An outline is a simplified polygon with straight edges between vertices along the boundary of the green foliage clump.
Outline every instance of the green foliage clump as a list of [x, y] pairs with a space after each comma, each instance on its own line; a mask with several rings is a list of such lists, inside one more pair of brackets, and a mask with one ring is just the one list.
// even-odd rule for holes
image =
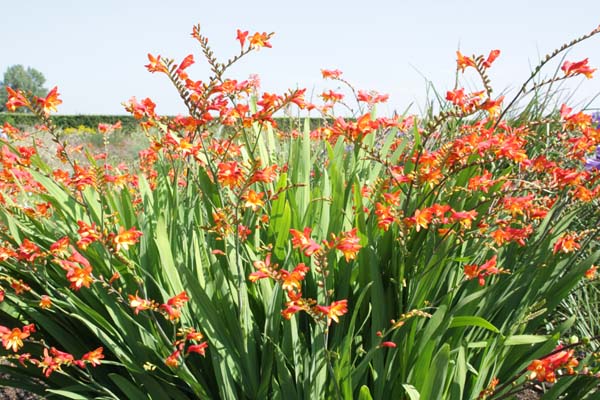
[[[225, 75], [228, 68], [256, 49], [269, 46], [272, 34], [237, 31], [240, 53], [223, 63], [217, 60], [197, 25], [192, 33], [214, 74], [204, 81], [191, 80], [185, 70], [195, 62], [192, 54], [179, 61], [149, 55], [148, 71], [165, 75], [174, 85], [189, 112], [184, 117], [157, 116], [152, 99], [130, 100], [126, 105], [148, 140], [135, 169], [108, 161], [108, 154], [88, 154], [87, 164], [75, 159], [62, 129], [48, 111], [60, 102], [56, 96], [39, 103], [18, 92], [12, 100], [36, 114], [54, 142], [60, 166], [51, 166], [38, 155], [39, 146], [14, 145], [25, 133], [12, 127], [0, 153], [2, 173], [0, 184], [0, 329], [3, 384], [22, 387], [48, 397], [119, 399], [268, 398], [279, 399], [370, 398], [441, 399], [508, 398], [534, 383], [554, 383], [549, 395], [581, 398], [597, 389], [595, 352], [574, 352], [590, 341], [557, 344], [575, 322], [573, 316], [548, 324], [559, 304], [586, 275], [591, 275], [600, 256], [598, 203], [600, 171], [584, 167], [584, 159], [600, 142], [600, 133], [586, 114], [566, 108], [536, 118], [529, 112], [544, 86], [574, 75], [591, 73], [585, 62], [565, 64], [564, 75], [524, 88], [502, 109], [503, 99], [494, 97], [487, 73], [499, 51], [487, 56], [459, 56], [458, 69], [479, 75], [484, 90], [472, 93], [454, 87], [439, 114], [378, 116], [375, 108], [388, 97], [372, 92], [356, 92], [337, 70], [322, 73], [355, 93], [356, 109], [351, 118], [334, 117], [333, 109], [344, 96], [331, 91], [324, 94], [325, 104], [308, 104], [301, 89], [279, 94], [258, 93], [256, 82], [234, 80]], [[323, 116], [318, 127], [299, 117], [290, 128], [279, 125], [273, 116], [290, 107], [319, 110]], [[509, 109], [533, 89], [535, 97], [517, 118], [503, 119]], [[528, 84], [548, 60], [582, 40], [600, 32], [600, 28], [550, 54], [532, 74]], [[110, 120], [98, 129], [106, 144], [120, 125]]]

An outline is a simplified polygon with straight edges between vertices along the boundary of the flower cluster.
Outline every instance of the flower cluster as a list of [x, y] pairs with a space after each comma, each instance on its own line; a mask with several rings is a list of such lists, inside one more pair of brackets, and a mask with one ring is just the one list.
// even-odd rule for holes
[[527, 368], [528, 371], [531, 371], [529, 375], [529, 379], [534, 379], [540, 382], [547, 382], [552, 383], [556, 382], [556, 378], [558, 371], [562, 371], [567, 374], [574, 374], [574, 368], [580, 364], [574, 356], [574, 350], [562, 350], [562, 346], [558, 346], [552, 354], [540, 360], [533, 360]]

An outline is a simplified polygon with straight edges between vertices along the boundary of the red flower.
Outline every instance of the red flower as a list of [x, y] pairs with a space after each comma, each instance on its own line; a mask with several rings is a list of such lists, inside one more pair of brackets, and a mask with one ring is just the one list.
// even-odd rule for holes
[[540, 360], [533, 360], [526, 370], [532, 371], [529, 378], [538, 380], [540, 382], [548, 382], [552, 383], [556, 381], [556, 372], [558, 369], [565, 368], [567, 374], [573, 374], [574, 372], [573, 368], [577, 366], [579, 363], [577, 359], [573, 357], [574, 351], [572, 350], [565, 350], [559, 351], [562, 347], [558, 346], [555, 353], [548, 356]]
[[586, 64], [588, 64], [588, 58], [581, 61], [573, 62], [565, 61], [561, 68], [564, 72], [566, 76], [571, 76], [581, 74], [585, 75], [588, 79], [592, 77], [593, 72], [597, 70], [592, 68]]
[[483, 66], [486, 68], [490, 68], [492, 63], [493, 63], [500, 54], [500, 50], [492, 50], [489, 54], [486, 60], [484, 61]]
[[207, 347], [208, 347], [208, 342], [204, 342], [196, 345], [190, 345], [187, 350], [187, 354], [192, 353], [196, 353], [205, 356], [205, 352]]
[[248, 31], [242, 31], [239, 29], [237, 29], [237, 34], [236, 38], [240, 43], [241, 47], [244, 47], [245, 42], [247, 37], [249, 33]]
[[474, 278], [478, 278], [479, 285], [484, 287], [485, 281], [485, 277], [492, 275], [509, 272], [501, 268], [498, 268], [496, 264], [497, 257], [495, 254], [492, 258], [480, 266], [474, 265], [466, 265], [464, 268], [464, 272], [468, 281]]
[[185, 291], [184, 291], [166, 301], [168, 305], [173, 307], [180, 308], [188, 301], [189, 301], [189, 297], [187, 295]]

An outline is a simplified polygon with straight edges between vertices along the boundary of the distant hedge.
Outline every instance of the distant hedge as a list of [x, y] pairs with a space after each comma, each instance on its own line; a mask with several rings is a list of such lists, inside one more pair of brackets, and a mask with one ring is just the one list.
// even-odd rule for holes
[[[113, 124], [120, 120], [122, 123], [124, 131], [130, 131], [136, 129], [138, 125], [138, 121], [130, 115], [54, 115], [52, 118], [55, 124], [60, 128], [76, 128], [83, 126], [95, 129], [99, 123], [108, 123]], [[33, 126], [39, 122], [33, 114], [21, 113], [0, 113], [0, 126], [7, 122], [14, 126], [22, 128]], [[296, 126], [298, 119], [293, 119], [285, 118], [275, 118], [278, 125], [282, 130], [298, 129], [303, 128]], [[310, 123], [311, 128], [315, 128], [323, 125], [323, 119], [317, 118], [311, 118]]]
[[[93, 128], [97, 128], [99, 123], [106, 123], [113, 124], [120, 120], [122, 123], [124, 130], [132, 130], [136, 128], [138, 123], [132, 116], [128, 115], [54, 115], [52, 119], [57, 126], [62, 129], [69, 128], [76, 128], [82, 126]], [[18, 127], [28, 127], [40, 123], [33, 114], [21, 113], [0, 113], [0, 125], [4, 125], [4, 122], [8, 122], [12, 125]]]

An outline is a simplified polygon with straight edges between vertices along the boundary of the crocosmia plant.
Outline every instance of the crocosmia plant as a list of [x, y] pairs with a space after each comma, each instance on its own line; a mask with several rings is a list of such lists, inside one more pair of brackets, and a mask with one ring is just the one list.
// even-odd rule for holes
[[[376, 106], [389, 100], [386, 94], [354, 88], [339, 69], [322, 69], [322, 78], [337, 89], [325, 89], [313, 105], [299, 88], [281, 94], [261, 92], [258, 77], [241, 80], [228, 75], [230, 67], [257, 50], [270, 47], [274, 34], [239, 30], [231, 38], [239, 43], [239, 52], [225, 62], [217, 59], [198, 25], [191, 31], [198, 50], [180, 60], [149, 54], [146, 70], [170, 81], [186, 106], [187, 115], [158, 116], [154, 100], [131, 98], [124, 106], [138, 121], [150, 144], [133, 166], [108, 162], [107, 153], [78, 157], [50, 116], [62, 102], [56, 87], [43, 99], [8, 88], [8, 110], [28, 109], [40, 118], [35, 133], [5, 123], [7, 138], [0, 141], [0, 358], [0, 384], [19, 387], [49, 398], [98, 399], [444, 399], [507, 398], [536, 385], [545, 387], [550, 397], [582, 398], [597, 388], [597, 362], [587, 340], [564, 340], [575, 318], [558, 318], [555, 309], [583, 279], [593, 279], [598, 262], [599, 131], [596, 117], [564, 104], [558, 111], [549, 107], [552, 83], [581, 76], [591, 79], [596, 70], [587, 60], [562, 62], [552, 78], [543, 78], [544, 67], [569, 48], [599, 33], [600, 27], [546, 55], [513, 99], [494, 93], [488, 74], [501, 50], [470, 56], [457, 52], [456, 73], [480, 79], [479, 89], [449, 88], [439, 107], [420, 115], [379, 116]], [[188, 71], [199, 57], [209, 64], [212, 75], [199, 80]], [[106, 145], [123, 128], [117, 123], [97, 126]], [[40, 136], [52, 138], [53, 160], [42, 156]], [[280, 119], [286, 113], [312, 117]]]

